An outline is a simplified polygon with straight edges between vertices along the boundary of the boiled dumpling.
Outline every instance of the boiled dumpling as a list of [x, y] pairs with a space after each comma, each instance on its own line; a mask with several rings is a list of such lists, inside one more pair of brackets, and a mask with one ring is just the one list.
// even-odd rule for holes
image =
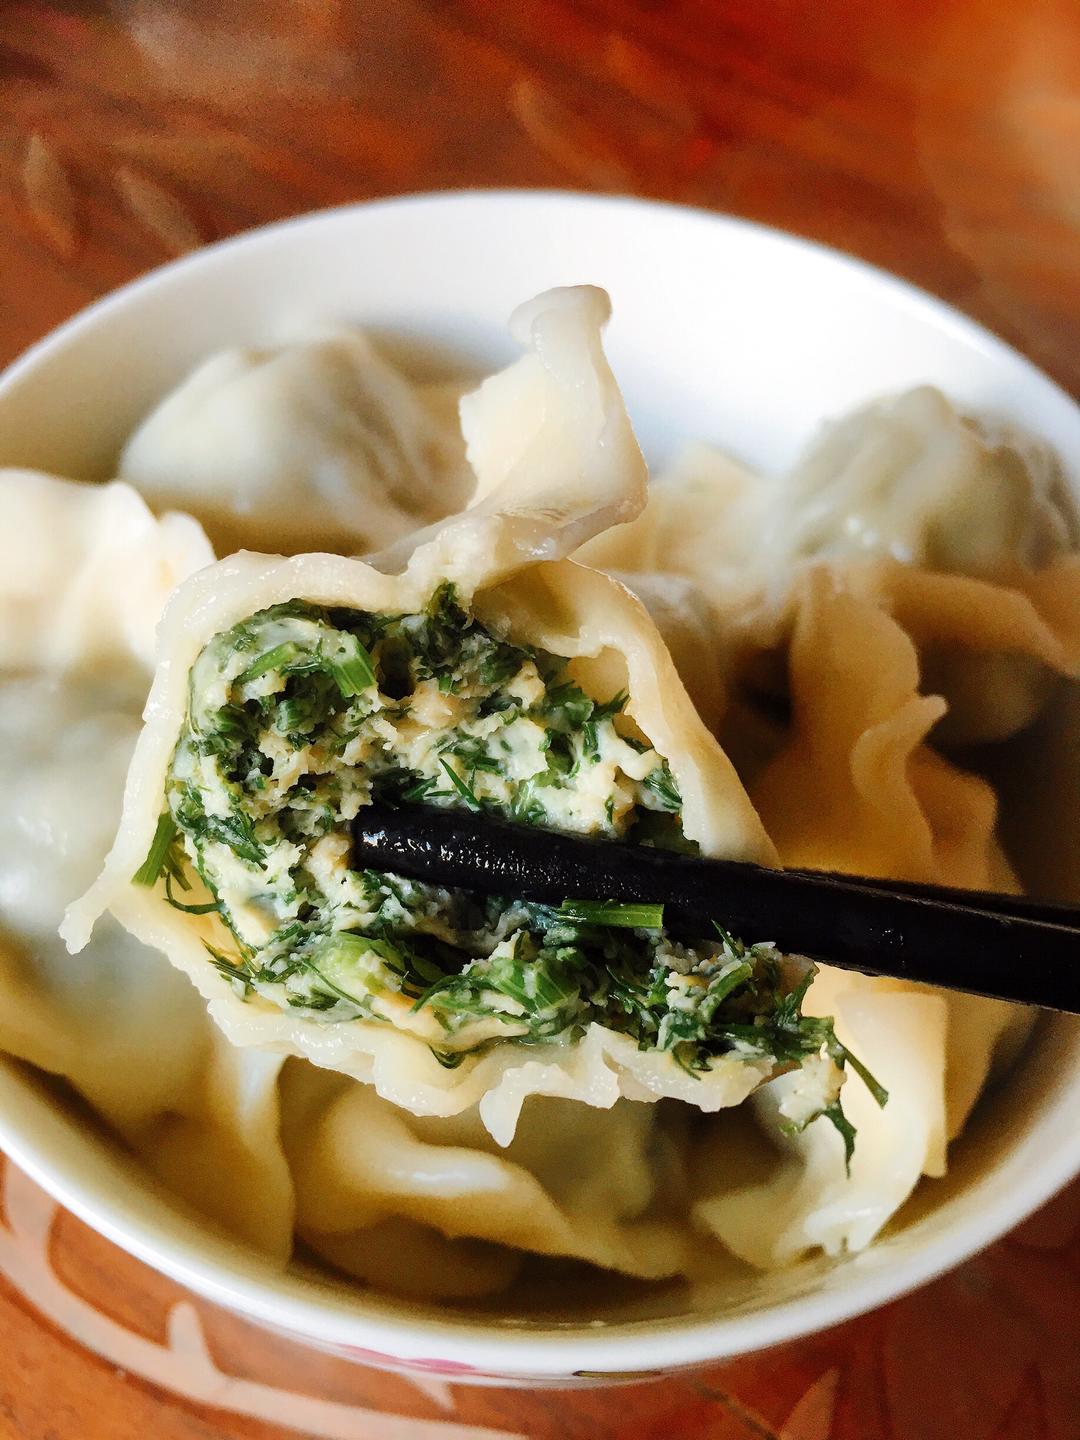
[[68, 1081], [161, 1180], [235, 1235], [283, 1260], [291, 1248], [291, 1184], [277, 1138], [276, 1074], [282, 1058], [234, 1050], [209, 1022], [196, 990], [155, 951], [146, 948], [114, 921], [104, 923], [76, 962], [56, 934], [65, 907], [99, 867], [121, 804], [124, 774], [139, 727], [139, 710], [126, 687], [120, 696], [89, 681], [38, 675], [0, 678], [0, 780], [7, 798], [0, 856], [0, 1049]]
[[1078, 537], [1059, 464], [1049, 447], [1000, 427], [964, 419], [938, 390], [924, 386], [872, 404], [831, 425], [786, 478], [782, 502], [765, 529], [766, 547], [786, 556], [839, 560], [885, 555], [917, 568], [998, 580], [1019, 568], [1038, 570], [1075, 545]]
[[1059, 464], [1048, 447], [1002, 427], [966, 419], [933, 387], [922, 387], [872, 404], [828, 427], [788, 475], [761, 477], [706, 446], [692, 446], [652, 485], [646, 510], [634, 524], [598, 537], [583, 553], [589, 562], [632, 575], [660, 566], [690, 578], [713, 605], [719, 656], [732, 691], [761, 687], [762, 661], [782, 643], [791, 623], [793, 584], [805, 566], [827, 562], [832, 570], [858, 576], [853, 585], [882, 605], [908, 629], [919, 648], [923, 693], [941, 694], [948, 703], [937, 724], [934, 743], [953, 745], [999, 741], [1029, 726], [1047, 702], [1060, 676], [1080, 669], [1080, 562], [1073, 553], [1079, 535]]
[[[1006, 891], [1018, 888], [995, 837], [996, 804], [987, 782], [961, 771], [926, 746], [925, 738], [943, 708], [940, 699], [918, 694], [918, 655], [905, 632], [873, 603], [852, 594], [835, 574], [818, 567], [802, 576], [789, 658], [792, 714], [788, 738], [751, 790], [786, 865]], [[947, 1142], [959, 1131], [998, 1056], [1014, 1049], [1031, 1028], [1032, 1011], [997, 1001], [823, 967], [806, 1003], [833, 1015], [837, 1034], [856, 1054], [870, 1058], [875, 1079], [890, 1092], [883, 1109], [857, 1075], [845, 1086], [844, 1109], [859, 1133], [848, 1174], [839, 1135], [817, 1124], [794, 1136], [785, 1125], [784, 1104], [798, 1085], [798, 1076], [782, 1077], [753, 1096], [750, 1103], [775, 1152], [772, 1166], [761, 1179], [739, 1179], [723, 1129], [706, 1141], [696, 1169], [732, 1177], [696, 1202], [695, 1217], [740, 1257], [763, 1268], [787, 1264], [817, 1247], [833, 1254], [866, 1246], [924, 1176], [944, 1174]]]
[[242, 547], [286, 554], [319, 548], [358, 554], [382, 547], [462, 506], [472, 486], [455, 420], [437, 398], [429, 405], [420, 389], [382, 357], [360, 331], [345, 330], [273, 348], [227, 350], [207, 360], [161, 402], [132, 435], [122, 454], [119, 473], [158, 510], [177, 507], [198, 516], [222, 555]]
[[[231, 1231], [283, 1259], [291, 1245], [291, 1187], [276, 1136], [275, 1074], [281, 1059], [234, 1052], [208, 1022], [195, 990], [157, 955], [109, 920], [75, 963], [56, 934], [65, 908], [99, 868], [120, 810], [124, 780], [152, 667], [155, 628], [167, 596], [182, 579], [214, 558], [198, 523], [180, 514], [156, 519], [129, 485], [82, 485], [33, 472], [3, 471], [0, 480], [6, 523], [0, 535], [0, 779], [6, 800], [0, 851], [0, 1049], [64, 1078], [107, 1120], [156, 1175]], [[257, 1214], [243, 1202], [252, 1189], [262, 1197]]]
[[[1059, 463], [1048, 446], [999, 426], [967, 420], [933, 387], [922, 387], [875, 404], [830, 427], [786, 480], [787, 503], [765, 537], [790, 555], [840, 560], [880, 554], [917, 569], [1024, 588], [1026, 576], [1045, 569], [1077, 545], [1076, 517], [1068, 500]], [[1031, 724], [1053, 690], [1054, 674], [1043, 658], [1025, 649], [979, 647], [978, 626], [946, 647], [924, 643], [924, 688], [944, 695], [950, 705], [936, 738], [951, 743], [983, 743], [1001, 740]], [[1080, 647], [1080, 623], [1073, 627]]]
[[5, 520], [0, 530], [0, 666], [8, 670], [74, 670], [115, 681], [135, 671], [142, 685], [153, 664], [156, 626], [166, 597], [184, 578], [213, 560], [213, 552], [200, 526], [187, 515], [167, 514], [156, 520], [143, 499], [126, 483], [82, 484], [36, 472], [0, 469], [0, 502]]
[[[743, 950], [723, 938], [680, 947], [656, 923], [596, 934], [553, 911], [466, 896], [353, 868], [349, 820], [378, 799], [478, 808], [574, 833], [699, 847], [706, 853], [770, 863], [774, 850], [730, 763], [697, 714], [643, 605], [609, 576], [558, 557], [600, 528], [635, 515], [644, 497], [644, 465], [599, 341], [607, 297], [586, 289], [554, 292], [523, 308], [512, 324], [526, 354], [463, 402], [464, 429], [479, 481], [476, 503], [426, 536], [411, 555], [366, 562], [331, 556], [231, 557], [177, 593], [162, 628], [160, 665], [116, 843], [100, 882], [71, 912], [65, 934], [78, 946], [104, 906], [191, 975], [235, 1044], [273, 1046], [374, 1085], [379, 1094], [420, 1116], [452, 1117], [475, 1107], [496, 1142], [509, 1145], [526, 1099], [541, 1093], [608, 1109], [619, 1099], [679, 1098], [707, 1112], [737, 1104], [778, 1069], [765, 1029], [747, 1038], [736, 1021], [749, 1003], [767, 1017], [806, 970], [765, 947]], [[204, 914], [178, 913], [167, 901], [174, 873], [211, 886]], [[825, 1108], [843, 1076], [831, 1059], [811, 1072]], [[663, 972], [645, 1000], [618, 989], [657, 967]], [[724, 1042], [725, 1023], [743, 1039]]]
[[[533, 1098], [525, 1107], [513, 1142], [504, 1150], [494, 1143], [474, 1111], [450, 1118], [419, 1118], [381, 1098], [372, 1087], [292, 1061], [283, 1076], [284, 1143], [297, 1182], [297, 1229], [311, 1247], [351, 1273], [409, 1294], [476, 1295], [505, 1288], [525, 1251], [579, 1259], [644, 1278], [667, 1277], [686, 1269], [691, 1239], [682, 1198], [685, 1185], [678, 1148], [658, 1133], [655, 1108], [622, 1101], [606, 1112], [570, 1101]], [[396, 1253], [391, 1267], [380, 1257], [378, 1237], [389, 1231], [408, 1239], [407, 1254]]]
[[770, 514], [781, 504], [779, 484], [705, 444], [689, 444], [665, 471], [651, 479], [644, 508], [633, 522], [601, 532], [578, 552], [583, 561], [618, 575], [647, 601], [655, 574], [682, 578], [711, 609], [709, 619], [715, 662], [724, 676], [737, 669], [747, 649], [757, 650], [778, 640], [783, 631], [791, 570], [783, 558], [765, 553], [762, 536]]
[[997, 580], [920, 570], [885, 559], [851, 567], [847, 573], [850, 586], [885, 609], [913, 639], [920, 653], [923, 691], [944, 695], [948, 707], [935, 732], [935, 742], [946, 745], [999, 742], [1026, 729], [1044, 709], [1065, 676], [1080, 674], [1080, 556], [1064, 554], [1035, 572], [1018, 568]]

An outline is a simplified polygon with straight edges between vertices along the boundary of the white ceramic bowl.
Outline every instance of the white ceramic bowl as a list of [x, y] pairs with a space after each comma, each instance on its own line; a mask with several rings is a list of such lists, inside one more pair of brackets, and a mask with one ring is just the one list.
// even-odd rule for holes
[[[551, 285], [590, 281], [607, 287], [615, 305], [607, 346], [644, 446], [654, 459], [685, 437], [713, 440], [765, 469], [788, 462], [818, 422], [876, 393], [929, 380], [967, 407], [998, 412], [1045, 436], [1060, 451], [1080, 495], [1080, 410], [1035, 367], [964, 317], [896, 280], [833, 252], [740, 221], [655, 204], [541, 193], [468, 193], [406, 199], [342, 209], [270, 227], [171, 264], [88, 309], [29, 352], [0, 378], [0, 460], [87, 478], [109, 476], [120, 444], [142, 413], [201, 357], [224, 345], [267, 341], [312, 318], [353, 318], [440, 357], [491, 365], [510, 356], [505, 320], [516, 302]], [[298, 1266], [282, 1272], [187, 1215], [41, 1081], [17, 1066], [0, 1066], [0, 1145], [56, 1198], [119, 1245], [215, 1302], [322, 1347], [388, 1365], [433, 1369], [462, 1379], [511, 1378], [536, 1383], [684, 1368], [785, 1340], [868, 1310], [962, 1260], [1018, 1222], [1080, 1169], [1080, 1028], [1060, 1017], [1045, 1021], [1010, 1083], [985, 1101], [953, 1153], [949, 1179], [924, 1184], [915, 1203], [869, 1251], [834, 1264], [807, 1264], [745, 1286], [715, 1313], [632, 1318], [615, 1303], [592, 1317], [579, 1311], [544, 1323], [418, 1307], [355, 1288]]]

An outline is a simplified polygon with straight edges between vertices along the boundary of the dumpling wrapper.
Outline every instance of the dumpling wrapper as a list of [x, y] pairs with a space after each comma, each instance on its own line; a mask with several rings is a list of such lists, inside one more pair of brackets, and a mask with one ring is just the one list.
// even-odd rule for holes
[[34, 471], [0, 469], [0, 505], [5, 520], [0, 532], [0, 667], [7, 670], [81, 671], [99, 680], [120, 678], [134, 668], [144, 675], [153, 667], [156, 627], [167, 595], [186, 577], [215, 559], [202, 527], [188, 515], [170, 513], [157, 520], [141, 497], [125, 483], [82, 484]]
[[783, 482], [784, 504], [770, 516], [766, 541], [791, 556], [841, 561], [883, 555], [920, 569], [995, 580], [1015, 567], [1037, 572], [1080, 540], [1058, 460], [1048, 445], [1002, 425], [962, 417], [941, 391], [926, 385], [872, 402], [826, 427]]
[[1003, 428], [964, 419], [940, 392], [926, 386], [872, 403], [828, 427], [789, 474], [763, 477], [705, 445], [691, 445], [651, 487], [644, 512], [633, 524], [598, 537], [582, 553], [587, 562], [633, 577], [660, 567], [691, 580], [714, 607], [722, 669], [733, 692], [760, 656], [783, 643], [793, 619], [793, 579], [808, 565], [823, 562], [897, 618], [918, 646], [926, 690], [944, 695], [949, 707], [938, 720], [935, 741], [951, 744], [988, 743], [1006, 738], [1031, 724], [1051, 696], [1057, 678], [1080, 671], [1080, 562], [1073, 553], [1079, 536], [1059, 465], [1048, 446]]
[[[0, 536], [0, 778], [6, 798], [5, 825], [0, 841], [0, 1049], [68, 1082], [108, 1122], [157, 1177], [232, 1233], [283, 1259], [291, 1248], [293, 1190], [277, 1138], [277, 1056], [235, 1051], [209, 1021], [193, 987], [110, 918], [75, 962], [56, 934], [67, 903], [84, 890], [101, 866], [119, 815], [124, 778], [139, 730], [139, 711], [152, 671], [155, 627], [169, 592], [188, 574], [214, 560], [208, 541], [195, 520], [176, 514], [157, 519], [126, 484], [84, 485], [33, 472], [0, 471], [0, 493], [8, 523]], [[262, 1196], [257, 1214], [245, 1200], [253, 1190]]]
[[[909, 636], [874, 604], [850, 592], [835, 575], [822, 568], [805, 573], [796, 590], [797, 615], [789, 659], [793, 714], [790, 736], [751, 790], [784, 864], [1006, 891], [1019, 888], [995, 839], [996, 801], [988, 783], [955, 767], [923, 743], [944, 702], [918, 693], [918, 658]], [[807, 1012], [834, 1016], [838, 1037], [867, 1063], [890, 1097], [881, 1110], [857, 1075], [844, 1086], [844, 1109], [859, 1134], [848, 1176], [839, 1135], [816, 1123], [794, 1137], [786, 1133], [781, 1108], [798, 1085], [798, 1075], [782, 1076], [750, 1099], [759, 1123], [782, 1159], [760, 1182], [723, 1181], [712, 1195], [705, 1189], [694, 1208], [695, 1219], [741, 1258], [764, 1268], [785, 1265], [818, 1246], [830, 1254], [865, 1247], [908, 1197], [921, 1177], [944, 1174], [947, 1143], [960, 1131], [998, 1056], [1015, 1050], [1030, 1029], [1034, 1013], [1026, 1007], [823, 967], [807, 997]], [[735, 1177], [738, 1172], [729, 1137], [720, 1131], [705, 1141], [692, 1170]]]
[[222, 555], [243, 547], [285, 553], [323, 549], [355, 554], [383, 547], [462, 506], [472, 488], [456, 418], [380, 355], [362, 332], [345, 328], [273, 348], [226, 350], [201, 363], [136, 429], [121, 455], [120, 474], [158, 510], [175, 507], [198, 515]]
[[[500, 1154], [474, 1111], [454, 1119], [417, 1121], [359, 1083], [270, 1051], [231, 1045], [186, 977], [107, 916], [74, 961], [56, 935], [65, 904], [93, 881], [116, 829], [125, 774], [139, 730], [139, 706], [151, 674], [148, 640], [169, 592], [185, 571], [212, 558], [197, 526], [183, 516], [157, 521], [127, 486], [90, 487], [26, 472], [2, 477], [12, 508], [41, 522], [27, 533], [45, 561], [49, 534], [61, 536], [64, 567], [52, 574], [52, 590], [28, 607], [17, 548], [0, 580], [0, 611], [19, 616], [0, 658], [0, 780], [8, 801], [0, 851], [0, 1050], [68, 1082], [163, 1185], [231, 1235], [284, 1264], [293, 1250], [295, 1232], [337, 1268], [394, 1292], [428, 1300], [496, 1293], [510, 1283], [527, 1249], [654, 1277], [678, 1272], [690, 1246], [688, 1216], [672, 1214], [680, 1165], [675, 1142], [658, 1133], [658, 1111], [624, 1102], [609, 1113], [571, 1105], [558, 1112], [528, 1107], [509, 1153]], [[95, 626], [89, 653], [76, 632], [57, 634], [57, 618], [78, 614], [90, 586]], [[116, 579], [134, 573], [140, 607], [134, 618], [118, 603]], [[666, 1197], [665, 1219], [641, 1219], [659, 1193]]]
[[1029, 727], [1049, 703], [1062, 677], [1080, 677], [1080, 557], [1063, 554], [1034, 572], [1015, 567], [996, 580], [917, 570], [887, 560], [852, 568], [847, 573], [850, 587], [880, 605], [911, 637], [920, 653], [923, 690], [942, 693], [948, 704], [934, 738], [945, 744], [987, 744], [1005, 740]]
[[669, 763], [683, 799], [683, 829], [706, 853], [772, 864], [776, 854], [731, 764], [694, 710], [661, 638], [638, 599], [611, 578], [560, 557], [600, 528], [633, 517], [644, 501], [645, 467], [598, 337], [610, 307], [603, 292], [587, 288], [551, 292], [517, 311], [511, 326], [529, 351], [462, 403], [463, 425], [479, 485], [473, 506], [424, 535], [409, 557], [385, 556], [376, 564], [332, 555], [304, 555], [285, 560], [241, 553], [203, 572], [175, 593], [161, 625], [158, 669], [128, 781], [120, 830], [101, 877], [69, 911], [62, 932], [74, 951], [86, 943], [95, 920], [108, 908], [140, 940], [161, 950], [192, 978], [232, 1043], [297, 1055], [374, 1085], [379, 1094], [418, 1115], [455, 1115], [478, 1104], [486, 1127], [502, 1145], [511, 1140], [523, 1102], [531, 1094], [563, 1096], [608, 1109], [621, 1096], [647, 1101], [673, 1095], [708, 1111], [739, 1103], [772, 1071], [769, 1062], [722, 1056], [708, 1073], [690, 1077], [667, 1053], [640, 1051], [633, 1039], [595, 1024], [575, 1046], [499, 1046], [447, 1070], [418, 1038], [371, 1020], [328, 1025], [287, 1013], [258, 995], [242, 1001], [208, 961], [203, 942], [216, 933], [214, 917], [178, 914], [160, 893], [131, 883], [146, 855], [163, 802], [166, 773], [186, 712], [188, 672], [207, 640], [261, 609], [291, 599], [385, 613], [420, 612], [438, 584], [451, 579], [483, 623], [557, 655], [586, 658], [630, 692], [626, 711]]
[[[0, 845], [0, 1050], [68, 1081], [160, 1182], [236, 1238], [284, 1264], [293, 1249], [294, 1231], [337, 1268], [396, 1293], [427, 1299], [497, 1293], [511, 1281], [526, 1249], [653, 1278], [682, 1271], [691, 1243], [688, 1214], [674, 1211], [679, 1163], [675, 1143], [658, 1133], [656, 1109], [623, 1101], [610, 1112], [560, 1102], [562, 1109], [527, 1107], [513, 1144], [503, 1158], [475, 1114], [420, 1123], [379, 1097], [371, 1087], [319, 1069], [276, 1052], [231, 1045], [185, 976], [106, 916], [85, 950], [73, 961], [55, 933], [65, 904], [97, 872], [117, 821], [126, 766], [138, 732], [137, 708], [84, 680], [41, 675], [0, 678], [0, 780], [8, 797], [7, 824]], [[660, 1192], [669, 1201], [663, 1220], [639, 1218]]]
[[[677, 1146], [657, 1127], [663, 1111], [614, 1097], [647, 1074], [610, 1082], [599, 1035], [573, 1075], [553, 1071], [555, 1090], [608, 1078], [612, 1108], [603, 1112], [558, 1100], [527, 1100], [533, 1076], [510, 1076], [525, 1104], [516, 1136], [501, 1155], [487, 1138], [476, 1111], [420, 1119], [395, 1108], [369, 1087], [286, 1058], [278, 1035], [270, 1053], [228, 1043], [179, 973], [107, 920], [74, 964], [50, 938], [62, 905], [93, 873], [109, 834], [136, 722], [126, 694], [144, 681], [152, 631], [166, 592], [184, 570], [211, 559], [193, 524], [157, 522], [125, 486], [88, 487], [34, 476], [5, 481], [38, 516], [39, 556], [24, 544], [12, 549], [8, 575], [30, 577], [57, 533], [66, 537], [65, 562], [25, 609], [9, 598], [6, 665], [77, 672], [77, 689], [45, 676], [3, 683], [0, 716], [14, 816], [9, 855], [0, 858], [4, 935], [0, 942], [0, 1046], [70, 1080], [172, 1189], [251, 1243], [285, 1259], [295, 1226], [311, 1248], [359, 1279], [422, 1298], [492, 1294], [510, 1282], [520, 1261], [519, 1246], [655, 1276], [693, 1269], [702, 1244], [670, 1210], [683, 1202]], [[798, 1077], [765, 1086], [752, 1102], [776, 1149], [771, 1180], [730, 1185], [747, 1159], [721, 1123], [692, 1159], [702, 1179], [694, 1222], [758, 1265], [777, 1265], [819, 1245], [830, 1251], [867, 1244], [922, 1174], [940, 1173], [945, 1139], [959, 1129], [1016, 1014], [1007, 1008], [829, 971], [815, 984], [808, 1009], [835, 1010], [839, 1032], [894, 1091], [883, 1113], [854, 1076], [845, 1090], [845, 1106], [860, 1130], [851, 1182], [845, 1180], [839, 1136], [818, 1124], [793, 1141], [781, 1133], [779, 1108]], [[792, 660], [796, 735], [762, 763], [761, 802], [782, 833], [785, 857], [869, 859], [883, 792], [899, 807], [888, 850], [872, 856], [888, 873], [1007, 879], [989, 836], [994, 807], [985, 787], [928, 753], [921, 737], [937, 709], [917, 694], [915, 656], [886, 613], [825, 587], [803, 595]], [[573, 603], [585, 610], [623, 592], [560, 559], [523, 576], [513, 558], [545, 543], [526, 519], [507, 546], [514, 580], [493, 589], [491, 600], [582, 641], [564, 608], [565, 576], [596, 589]], [[135, 615], [114, 595], [117, 577], [149, 555]], [[805, 802], [784, 829], [784, 795], [806, 798], [817, 783], [840, 798], [820, 816]], [[80, 673], [104, 660], [124, 681], [122, 702], [86, 683]], [[98, 606], [93, 634], [84, 633], [63, 582], [68, 579]], [[823, 656], [839, 663], [840, 692], [816, 701]], [[876, 658], [862, 677], [841, 662], [864, 653]], [[617, 472], [605, 499], [622, 516]], [[605, 645], [600, 625], [601, 663], [626, 664]], [[658, 1217], [651, 1197], [663, 1194], [672, 1202]], [[112, 544], [128, 533], [135, 551]], [[144, 857], [136, 844], [128, 875]]]
[[[277, 1076], [282, 1056], [235, 1050], [209, 1021], [197, 994], [180, 973], [108, 918], [75, 962], [56, 935], [65, 904], [81, 891], [100, 866], [119, 812], [124, 773], [138, 732], [138, 710], [87, 682], [40, 677], [0, 679], [0, 775], [8, 800], [0, 860], [0, 1050], [65, 1078], [161, 1181], [234, 1235], [284, 1260], [292, 1247], [292, 1184], [278, 1142]], [[261, 1196], [254, 1209], [247, 1197]]]
[[724, 660], [738, 649], [740, 632], [750, 626], [753, 644], [760, 648], [779, 635], [784, 619], [783, 598], [790, 584], [791, 568], [785, 557], [764, 554], [762, 536], [771, 509], [782, 503], [778, 484], [708, 445], [691, 442], [679, 452], [670, 466], [650, 481], [645, 507], [633, 522], [596, 535], [576, 557], [593, 566], [623, 576], [632, 589], [659, 573], [682, 577], [713, 607], [714, 644]]
[[[526, 1252], [586, 1260], [604, 1268], [655, 1280], [686, 1271], [693, 1242], [683, 1198], [685, 1183], [677, 1144], [658, 1133], [655, 1108], [623, 1100], [605, 1111], [566, 1100], [533, 1097], [526, 1105], [514, 1140], [503, 1150], [491, 1139], [474, 1109], [457, 1117], [417, 1118], [379, 1096], [372, 1087], [290, 1060], [283, 1074], [283, 1142], [297, 1186], [297, 1231], [312, 1248], [349, 1273], [403, 1293], [477, 1295], [505, 1288]], [[389, 1263], [379, 1244], [388, 1227], [408, 1248]]]

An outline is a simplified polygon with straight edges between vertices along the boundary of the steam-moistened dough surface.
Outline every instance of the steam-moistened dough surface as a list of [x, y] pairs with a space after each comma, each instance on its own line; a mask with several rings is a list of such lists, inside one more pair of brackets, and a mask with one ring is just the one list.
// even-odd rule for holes
[[[682, 1280], [688, 1303], [713, 1304], [732, 1276], [868, 1246], [924, 1178], [935, 1179], [989, 1076], [1024, 1044], [1030, 1016], [1002, 1003], [842, 972], [777, 953], [764, 935], [681, 942], [649, 907], [550, 908], [471, 896], [353, 867], [348, 822], [371, 801], [473, 808], [564, 831], [745, 859], [1002, 890], [1016, 889], [990, 781], [957, 766], [951, 744], [1026, 733], [1017, 752], [1056, 778], [1007, 782], [1009, 839], [1035, 804], [1068, 828], [1076, 707], [1060, 685], [1080, 670], [1080, 564], [1058, 463], [1044, 446], [963, 417], [929, 387], [873, 403], [825, 430], [789, 475], [768, 479], [699, 444], [651, 486], [600, 337], [610, 309], [604, 292], [580, 286], [539, 296], [512, 317], [522, 356], [451, 408], [407, 381], [355, 330], [210, 358], [161, 403], [128, 441], [121, 482], [91, 487], [26, 472], [0, 472], [7, 526], [0, 536], [0, 779], [9, 803], [0, 849], [0, 1048], [70, 1083], [156, 1177], [230, 1233], [284, 1264], [297, 1241], [341, 1274], [415, 1300], [492, 1301], [551, 1261], [579, 1261], [648, 1283]], [[1024, 849], [1022, 872], [1072, 877], [1067, 862], [1048, 867]]]
[[468, 498], [472, 482], [463, 457], [460, 436], [437, 398], [431, 400], [383, 357], [359, 330], [343, 330], [273, 348], [225, 351], [204, 362], [145, 419], [128, 442], [121, 459], [121, 475], [159, 511], [170, 508], [189, 510], [202, 521], [221, 555], [240, 548], [285, 553], [322, 549], [356, 554], [383, 548], [414, 530], [457, 510]]

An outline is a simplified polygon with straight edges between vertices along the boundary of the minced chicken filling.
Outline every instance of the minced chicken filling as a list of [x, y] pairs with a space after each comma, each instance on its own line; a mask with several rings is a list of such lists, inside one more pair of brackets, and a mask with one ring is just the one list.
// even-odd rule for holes
[[[819, 1108], [833, 1117], [844, 1053], [828, 1021], [802, 1016], [800, 1003], [814, 971], [767, 945], [745, 946], [718, 927], [715, 940], [686, 946], [624, 907], [592, 906], [587, 919], [544, 906], [487, 898], [353, 867], [350, 821], [371, 802], [479, 808], [526, 824], [637, 843], [684, 846], [680, 794], [666, 760], [645, 742], [624, 713], [625, 694], [601, 700], [584, 693], [561, 658], [494, 636], [460, 606], [450, 585], [441, 587], [423, 614], [382, 615], [289, 602], [261, 612], [211, 640], [192, 667], [186, 722], [170, 765], [164, 815], [139, 881], [163, 880], [171, 904], [220, 916], [223, 937], [210, 958], [237, 987], [329, 1023], [379, 1018], [421, 1035], [445, 1065], [497, 1042], [570, 1041], [595, 1021], [632, 1035], [643, 1048], [665, 1050], [685, 1069], [701, 1071], [719, 1054], [770, 1055], [783, 1067], [831, 1056], [836, 1082]], [[191, 887], [194, 871], [210, 895], [200, 903]]]

